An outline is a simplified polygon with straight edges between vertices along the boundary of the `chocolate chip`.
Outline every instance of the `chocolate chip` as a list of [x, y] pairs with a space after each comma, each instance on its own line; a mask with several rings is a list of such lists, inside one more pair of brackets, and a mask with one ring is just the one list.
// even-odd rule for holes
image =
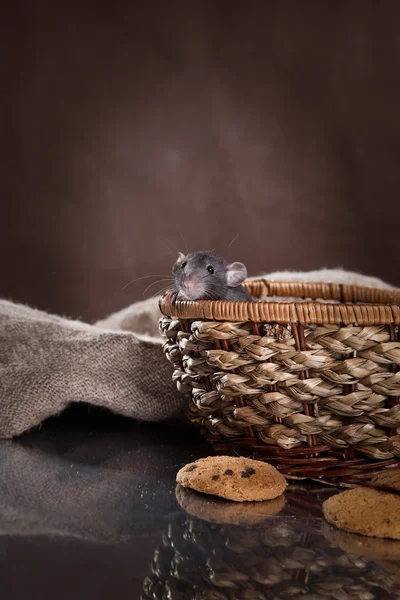
[[219, 479], [219, 475], [213, 475], [212, 478], [213, 481], [215, 481]]
[[196, 469], [197, 467], [197, 465], [192, 465], [186, 469], [186, 472], [190, 472]]
[[385, 518], [384, 521], [385, 523], [390, 524], [390, 519], [389, 518]]
[[244, 471], [242, 471], [241, 476], [243, 478], [248, 478], [255, 474], [257, 472], [252, 467], [246, 466]]
[[225, 470], [224, 474], [229, 476], [233, 476], [234, 474], [233, 470], [229, 469]]

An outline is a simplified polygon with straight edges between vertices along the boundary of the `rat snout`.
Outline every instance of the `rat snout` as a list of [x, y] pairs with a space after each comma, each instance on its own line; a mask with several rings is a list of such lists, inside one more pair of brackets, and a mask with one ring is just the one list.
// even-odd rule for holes
[[195, 300], [200, 298], [203, 293], [203, 287], [200, 282], [193, 278], [189, 276], [185, 276], [181, 281], [181, 289], [188, 300]]
[[185, 289], [190, 290], [195, 286], [195, 281], [190, 278], [185, 278], [184, 282], [183, 283], [183, 287], [184, 285]]
[[196, 285], [194, 280], [189, 277], [185, 277], [182, 281], [182, 288], [183, 288], [185, 292], [189, 293], [194, 291]]

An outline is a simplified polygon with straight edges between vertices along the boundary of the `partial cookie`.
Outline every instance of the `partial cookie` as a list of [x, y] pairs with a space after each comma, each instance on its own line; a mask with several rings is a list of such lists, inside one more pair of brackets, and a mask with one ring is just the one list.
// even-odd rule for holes
[[226, 500], [215, 498], [211, 498], [189, 489], [187, 489], [178, 484], [176, 488], [176, 498], [181, 507], [188, 513], [193, 516], [206, 521], [219, 524], [248, 525], [256, 525], [268, 518], [276, 516], [285, 506], [285, 497], [283, 494], [274, 499], [261, 502], [230, 502]]
[[400, 468], [394, 469], [388, 469], [384, 471], [373, 476], [371, 480], [372, 485], [380, 488], [390, 490], [396, 492], [400, 492]]
[[323, 513], [327, 521], [339, 528], [352, 533], [381, 538], [400, 539], [400, 495], [385, 492], [370, 488], [358, 487], [330, 497], [323, 504]]
[[238, 502], [271, 500], [281, 495], [287, 486], [286, 480], [273, 466], [263, 462], [241, 457], [213, 456], [214, 457], [203, 458], [187, 465], [178, 472], [176, 481], [184, 487], [190, 488], [203, 493], [217, 496]]

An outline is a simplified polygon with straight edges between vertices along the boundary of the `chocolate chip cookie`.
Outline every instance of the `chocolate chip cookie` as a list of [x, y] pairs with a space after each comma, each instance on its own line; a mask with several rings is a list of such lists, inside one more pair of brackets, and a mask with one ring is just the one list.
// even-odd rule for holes
[[400, 495], [386, 492], [370, 488], [358, 487], [330, 497], [323, 504], [323, 513], [326, 520], [340, 529], [353, 533], [380, 538], [400, 539]]
[[198, 460], [185, 466], [178, 472], [176, 481], [184, 487], [193, 489], [199, 492], [217, 496], [238, 502], [270, 500], [281, 495], [287, 486], [285, 478], [272, 465], [259, 461], [242, 457], [218, 456], [213, 456]]

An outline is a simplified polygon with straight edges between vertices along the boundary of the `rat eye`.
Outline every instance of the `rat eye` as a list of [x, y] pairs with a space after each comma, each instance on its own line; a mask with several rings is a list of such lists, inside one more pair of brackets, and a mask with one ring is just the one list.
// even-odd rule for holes
[[207, 265], [207, 271], [211, 273], [212, 274], [214, 273], [214, 269], [213, 266], [209, 265], [208, 267]]
[[184, 269], [186, 267], [187, 263], [188, 262], [183, 262], [180, 267], [182, 269]]

